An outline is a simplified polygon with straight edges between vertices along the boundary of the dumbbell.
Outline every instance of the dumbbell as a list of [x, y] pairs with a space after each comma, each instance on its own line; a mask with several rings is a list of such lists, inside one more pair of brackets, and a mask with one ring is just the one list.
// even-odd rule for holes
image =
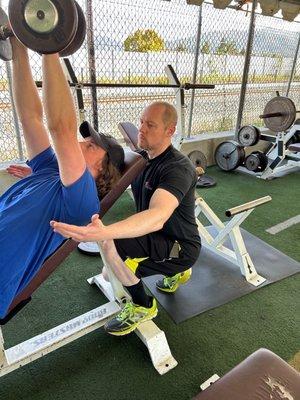
[[64, 57], [71, 55], [81, 47], [86, 35], [86, 24], [84, 15], [82, 10], [76, 1], [72, 0], [65, 1], [57, 0], [10, 0], [8, 10], [9, 18], [4, 11], [0, 8], [0, 58], [6, 61], [12, 60], [12, 51], [9, 37], [14, 36], [27, 47], [41, 54], [48, 54], [59, 53]]

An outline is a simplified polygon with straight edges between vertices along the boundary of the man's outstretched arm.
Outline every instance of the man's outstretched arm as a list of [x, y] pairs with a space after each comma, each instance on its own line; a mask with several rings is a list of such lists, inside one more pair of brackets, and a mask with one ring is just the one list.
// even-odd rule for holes
[[77, 138], [77, 121], [75, 107], [70, 88], [62, 68], [58, 54], [43, 55], [43, 95], [44, 109], [46, 114], [48, 127], [52, 137], [59, 165], [60, 175], [63, 184], [67, 186], [79, 179], [86, 167], [85, 161], [79, 144]]
[[51, 221], [51, 225], [55, 232], [59, 233], [67, 238], [71, 238], [79, 242], [84, 241], [100, 241], [114, 239], [133, 238], [145, 235], [149, 233], [157, 231], [161, 229], [165, 223], [170, 217], [179, 204], [178, 199], [172, 194], [166, 190], [162, 189], [157, 189], [154, 193], [151, 199], [149, 209], [133, 215], [121, 221], [105, 226], [99, 218], [97, 214], [94, 215], [90, 224], [84, 227], [66, 224], [55, 221]]
[[46, 128], [43, 123], [43, 114], [42, 105], [37, 88], [32, 76], [27, 49], [15, 38], [11, 38], [11, 40], [13, 51], [13, 77], [12, 82], [14, 99], [17, 111], [17, 113], [21, 123], [27, 149], [28, 158], [31, 159], [50, 146], [50, 144]]

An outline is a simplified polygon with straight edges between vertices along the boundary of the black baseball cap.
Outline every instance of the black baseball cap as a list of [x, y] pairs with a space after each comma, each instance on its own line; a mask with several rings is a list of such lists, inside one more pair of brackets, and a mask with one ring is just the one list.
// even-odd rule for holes
[[79, 130], [83, 138], [91, 137], [97, 145], [98, 145], [106, 151], [112, 164], [121, 172], [123, 171], [124, 167], [124, 151], [122, 146], [118, 143], [116, 139], [111, 136], [98, 132], [85, 120], [80, 126]]

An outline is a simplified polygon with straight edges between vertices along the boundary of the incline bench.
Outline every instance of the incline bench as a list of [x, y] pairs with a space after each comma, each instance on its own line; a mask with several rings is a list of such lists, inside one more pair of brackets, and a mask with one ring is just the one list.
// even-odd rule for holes
[[300, 400], [300, 374], [287, 363], [274, 353], [266, 349], [259, 349], [218, 380], [211, 382], [207, 381], [207, 387], [200, 385], [204, 390], [197, 395], [193, 400], [289, 400]]
[[[113, 287], [117, 287], [122, 296], [114, 295], [114, 299], [103, 305], [13, 347], [5, 351], [2, 330], [0, 326], [0, 376], [4, 375], [51, 352], [56, 349], [102, 326], [117, 313], [121, 310], [120, 303], [129, 297], [120, 283], [115, 277]], [[33, 293], [77, 246], [77, 243], [72, 240], [66, 240], [55, 253], [46, 260], [41, 268], [29, 284], [14, 300], [6, 317], [0, 321], [1, 326], [7, 322], [29, 302]], [[151, 320], [140, 325], [137, 334], [147, 346], [154, 366], [160, 373], [164, 373], [178, 364], [172, 357], [164, 334]], [[116, 186], [109, 192], [101, 202], [100, 218], [102, 218], [105, 214], [131, 183], [134, 178], [144, 169], [146, 162], [142, 156], [131, 151], [125, 151], [125, 171]], [[106, 263], [110, 276], [114, 275]], [[157, 344], [162, 346], [158, 352]], [[158, 337], [163, 340], [158, 341]]]

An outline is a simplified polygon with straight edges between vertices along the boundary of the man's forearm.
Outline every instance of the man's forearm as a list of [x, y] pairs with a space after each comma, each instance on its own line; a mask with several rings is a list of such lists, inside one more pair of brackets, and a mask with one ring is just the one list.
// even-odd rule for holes
[[62, 68], [59, 57], [56, 53], [52, 55], [47, 55], [43, 56], [43, 99], [45, 112], [47, 117], [48, 127], [52, 135], [65, 135], [69, 137], [72, 136], [76, 139], [77, 131], [77, 123], [76, 112], [72, 95], [71, 94], [70, 88]]
[[150, 210], [143, 211], [133, 215], [124, 220], [115, 223], [107, 226], [105, 226], [103, 234], [104, 238], [99, 240], [131, 238], [142, 236], [159, 230], [163, 227], [165, 221], [160, 212], [156, 209], [148, 209]]
[[22, 123], [26, 123], [35, 118], [42, 121], [43, 115], [42, 105], [37, 88], [32, 76], [27, 49], [15, 38], [11, 38], [11, 40], [13, 51], [13, 77], [12, 82], [14, 99], [18, 115]]

